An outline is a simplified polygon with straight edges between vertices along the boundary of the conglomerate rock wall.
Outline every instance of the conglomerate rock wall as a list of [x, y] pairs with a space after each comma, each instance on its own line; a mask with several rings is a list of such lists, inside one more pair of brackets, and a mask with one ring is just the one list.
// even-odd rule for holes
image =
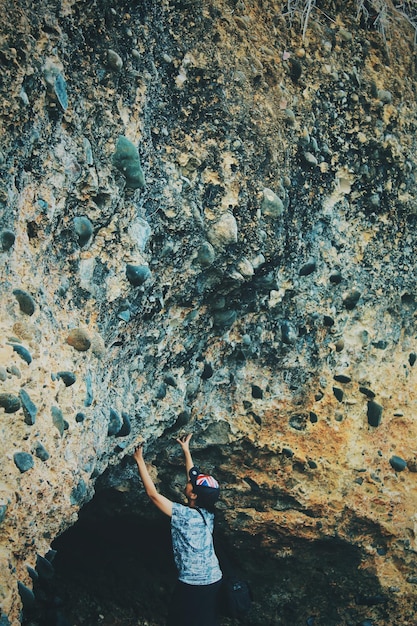
[[[0, 169], [1, 243], [0, 447], [1, 625], [19, 624], [23, 601], [29, 613], [38, 600], [31, 593], [35, 565], [42, 575], [52, 541], [75, 522], [80, 508], [93, 497], [96, 482], [126, 494], [138, 512], [145, 505], [129, 458], [136, 442], [145, 439], [147, 459], [155, 462], [155, 479], [166, 494], [177, 498], [183, 470], [174, 437], [191, 430], [196, 458], [222, 482], [221, 521], [231, 543], [245, 546], [259, 594], [251, 624], [302, 623], [300, 615], [325, 611], [312, 591], [325, 552], [341, 554], [333, 572], [342, 571], [350, 554], [354, 562], [343, 606], [335, 601], [325, 624], [414, 624], [416, 585], [417, 422], [416, 381], [416, 69], [412, 27], [394, 11], [383, 37], [373, 26], [378, 16], [345, 2], [315, 2], [302, 37], [300, 2], [201, 0], [102, 0], [0, 1], [2, 20], [0, 55], [2, 77]], [[304, 588], [270, 591], [274, 570], [289, 569], [302, 568]], [[283, 596], [297, 617], [283, 618]], [[268, 580], [262, 580], [262, 559], [269, 560]]]

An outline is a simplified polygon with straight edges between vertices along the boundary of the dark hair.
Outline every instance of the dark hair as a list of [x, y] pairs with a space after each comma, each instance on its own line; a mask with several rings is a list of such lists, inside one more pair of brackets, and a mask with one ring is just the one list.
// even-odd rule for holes
[[[214, 514], [216, 510], [215, 505], [211, 497], [207, 497], [206, 494], [200, 493], [198, 495], [197, 493], [196, 506], [198, 507], [206, 510], [209, 512]], [[195, 493], [194, 488], [193, 491]]]

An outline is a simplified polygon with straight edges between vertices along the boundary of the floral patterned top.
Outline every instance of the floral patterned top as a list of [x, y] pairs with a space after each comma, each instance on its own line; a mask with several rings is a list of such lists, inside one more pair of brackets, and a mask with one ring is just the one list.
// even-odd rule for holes
[[204, 509], [200, 511], [174, 502], [172, 511], [171, 524], [171, 532], [175, 564], [178, 570], [178, 577], [180, 581], [191, 585], [206, 585], [214, 583], [220, 580], [222, 576], [217, 557], [214, 550], [212, 534], [214, 525], [214, 514]]

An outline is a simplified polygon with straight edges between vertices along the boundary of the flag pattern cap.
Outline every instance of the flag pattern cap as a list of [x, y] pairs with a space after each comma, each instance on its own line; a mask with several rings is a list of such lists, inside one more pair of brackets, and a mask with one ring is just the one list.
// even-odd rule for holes
[[207, 487], [215, 489], [219, 489], [219, 484], [216, 479], [212, 476], [211, 475], [199, 474], [195, 479], [195, 485], [201, 487]]

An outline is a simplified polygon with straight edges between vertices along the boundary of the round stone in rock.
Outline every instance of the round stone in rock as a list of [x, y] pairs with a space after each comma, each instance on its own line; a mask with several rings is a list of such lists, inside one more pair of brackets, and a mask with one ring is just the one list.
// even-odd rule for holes
[[2, 523], [5, 517], [7, 510], [7, 505], [3, 504], [4, 505], [0, 505], [0, 524]]
[[66, 387], [68, 387], [72, 385], [76, 382], [76, 376], [74, 373], [67, 371], [60, 371], [58, 372], [57, 373], [57, 377], [63, 381]]
[[295, 343], [297, 338], [297, 335], [294, 328], [292, 326], [289, 321], [286, 320], [285, 319], [281, 325], [281, 337], [284, 344], [290, 345]]
[[339, 402], [342, 402], [344, 395], [344, 394], [343, 390], [337, 387], [333, 387], [333, 392], [336, 398]]
[[20, 398], [22, 405], [23, 411], [25, 418], [24, 422], [28, 425], [34, 425], [35, 423], [37, 412], [37, 408], [31, 399], [29, 395], [25, 390], [26, 389], [21, 389], [19, 393]]
[[35, 302], [31, 295], [27, 292], [23, 290], [19, 289], [13, 290], [13, 294], [16, 298], [19, 304], [20, 310], [27, 315], [32, 316], [35, 311]]
[[275, 218], [280, 217], [283, 213], [284, 209], [284, 205], [282, 201], [275, 192], [268, 188], [263, 188], [263, 197], [261, 207], [262, 214], [271, 217]]
[[342, 276], [340, 272], [339, 271], [335, 271], [331, 273], [329, 277], [330, 282], [334, 284], [340, 284], [340, 283], [342, 280]]
[[4, 408], [6, 413], [13, 413], [17, 411], [21, 408], [21, 404], [20, 399], [12, 394], [8, 393], [0, 393], [0, 407]]
[[118, 72], [122, 69], [123, 65], [123, 61], [119, 54], [113, 50], [108, 48], [107, 53], [107, 61], [110, 68], [114, 71]]
[[113, 156], [113, 164], [122, 174], [125, 178], [127, 187], [133, 189], [143, 188], [145, 185], [144, 175], [142, 170], [138, 150], [134, 144], [124, 136], [119, 136], [116, 145], [116, 151]]
[[407, 462], [399, 456], [393, 455], [390, 459], [390, 464], [392, 468], [396, 471], [403, 471], [407, 466]]
[[112, 436], [118, 434], [121, 429], [123, 426], [123, 421], [121, 417], [118, 412], [113, 409], [110, 409], [110, 415], [108, 427], [108, 436]]
[[373, 427], [378, 427], [381, 423], [383, 407], [377, 403], [372, 400], [368, 402], [367, 412], [368, 424]]
[[75, 217], [73, 221], [74, 225], [74, 229], [78, 237], [78, 242], [81, 247], [87, 244], [93, 234], [93, 226], [90, 220], [84, 216], [79, 217]]
[[34, 452], [37, 457], [38, 458], [44, 462], [50, 458], [50, 455], [41, 443], [37, 443]]
[[232, 244], [237, 243], [238, 229], [236, 220], [232, 213], [227, 212], [221, 216], [219, 220], [212, 225], [208, 233], [208, 237], [213, 246], [220, 248]]
[[337, 374], [333, 377], [335, 381], [342, 383], [347, 383], [351, 382], [351, 378], [348, 376], [344, 374]]
[[141, 285], [151, 276], [151, 272], [148, 266], [144, 265], [136, 265], [126, 264], [126, 276], [129, 281], [131, 285], [136, 287]]
[[410, 366], [413, 366], [415, 364], [417, 357], [416, 353], [410, 353], [409, 356], [409, 362]]
[[365, 395], [370, 399], [376, 398], [375, 397], [375, 393], [371, 390], [365, 387], [361, 386], [360, 385], [359, 390], [360, 392]]
[[22, 473], [23, 473], [31, 469], [34, 465], [34, 461], [32, 456], [30, 453], [22, 452], [18, 452], [14, 454], [13, 459], [16, 466], [20, 471]]
[[85, 414], [81, 412], [78, 412], [75, 417], [76, 422], [78, 423], [82, 423], [85, 419]]
[[14, 352], [15, 352], [29, 365], [32, 361], [32, 357], [29, 351], [23, 346], [19, 344], [11, 344], [13, 347]]
[[66, 342], [78, 351], [87, 351], [91, 345], [91, 341], [86, 331], [80, 328], [73, 328], [70, 332], [66, 340]]
[[311, 258], [300, 268], [299, 273], [300, 276], [306, 276], [312, 273], [316, 270], [316, 263], [315, 259]]
[[8, 229], [3, 229], [0, 234], [0, 240], [2, 251], [8, 251], [14, 244], [15, 240], [15, 236], [14, 232]]
[[204, 267], [210, 266], [214, 262], [215, 258], [215, 252], [213, 246], [208, 242], [204, 242], [200, 247], [198, 251], [197, 259], [200, 265]]
[[256, 399], [262, 399], [263, 397], [263, 391], [260, 387], [256, 385], [252, 385], [252, 397]]
[[356, 289], [352, 289], [344, 294], [343, 297], [343, 303], [346, 309], [348, 310], [352, 310], [357, 304], [361, 296], [361, 292], [360, 291]]

